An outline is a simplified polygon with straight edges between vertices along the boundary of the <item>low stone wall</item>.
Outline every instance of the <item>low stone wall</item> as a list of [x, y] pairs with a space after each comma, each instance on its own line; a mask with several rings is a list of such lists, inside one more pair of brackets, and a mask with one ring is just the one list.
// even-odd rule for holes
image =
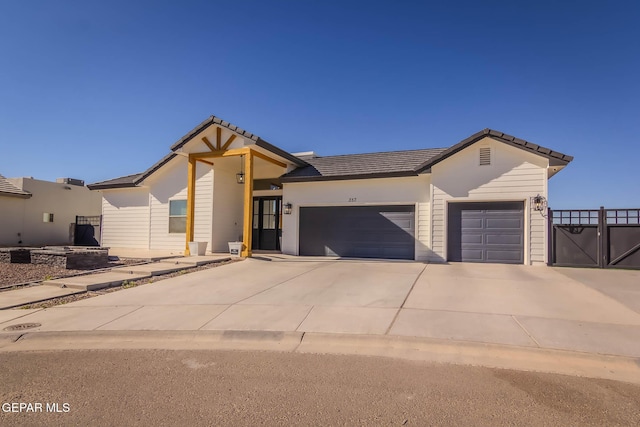
[[108, 265], [108, 249], [93, 249], [89, 250], [64, 248], [56, 248], [52, 247], [39, 250], [35, 250], [31, 251], [31, 262], [34, 264], [45, 264], [70, 269], [92, 269], [102, 267]]
[[0, 248], [0, 263], [31, 263], [31, 254], [32, 248], [15, 247], [11, 248]]
[[44, 264], [58, 267], [67, 268], [67, 254], [63, 252], [57, 252], [42, 250], [37, 250], [31, 252], [31, 262], [34, 264]]

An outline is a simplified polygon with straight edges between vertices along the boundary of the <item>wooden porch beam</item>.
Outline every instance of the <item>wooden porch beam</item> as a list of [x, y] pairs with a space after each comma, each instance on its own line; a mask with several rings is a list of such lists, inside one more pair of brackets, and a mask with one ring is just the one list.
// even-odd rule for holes
[[207, 146], [211, 151], [216, 151], [216, 149], [210, 142], [206, 136], [201, 138], [203, 139], [202, 140]]
[[253, 195], [253, 167], [254, 161], [253, 156], [254, 152], [249, 149], [244, 158], [245, 165], [244, 170], [245, 175], [244, 192], [244, 207], [243, 230], [243, 242], [242, 257], [251, 257], [252, 253], [252, 239]]
[[187, 205], [186, 231], [185, 256], [190, 256], [189, 242], [193, 241], [194, 237], [195, 196], [196, 174], [196, 159], [190, 157], [188, 163], [188, 172]]
[[257, 157], [272, 163], [276, 165], [285, 168], [288, 166], [286, 164], [271, 158], [264, 154], [255, 150], [251, 150], [253, 154]]
[[214, 166], [214, 163], [203, 159], [196, 159], [197, 161], [207, 164], [211, 166]]
[[195, 159], [223, 157], [236, 156], [248, 154], [250, 150], [247, 146], [243, 148], [233, 149], [224, 151], [222, 150], [218, 150], [210, 152], [196, 153], [192, 153], [188, 156]]
[[235, 133], [234, 135], [233, 133], [221, 148], [221, 150], [227, 150], [236, 137]]
[[218, 127], [216, 129], [216, 149], [219, 150], [221, 149], [221, 129], [222, 128]]

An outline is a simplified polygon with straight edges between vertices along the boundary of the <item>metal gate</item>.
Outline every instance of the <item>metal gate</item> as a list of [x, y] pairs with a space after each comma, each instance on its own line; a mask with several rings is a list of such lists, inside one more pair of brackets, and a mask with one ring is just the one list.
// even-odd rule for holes
[[76, 216], [74, 231], [74, 245], [81, 246], [100, 246], [102, 216], [98, 215], [99, 216]]
[[602, 207], [597, 210], [548, 210], [550, 243], [549, 248], [549, 264], [557, 266], [640, 269], [640, 209], [606, 209]]

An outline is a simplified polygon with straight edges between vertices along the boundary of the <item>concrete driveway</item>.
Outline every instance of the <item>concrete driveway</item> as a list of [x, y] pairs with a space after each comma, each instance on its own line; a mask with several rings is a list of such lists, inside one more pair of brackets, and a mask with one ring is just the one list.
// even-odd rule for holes
[[406, 262], [358, 261], [290, 261], [272, 262], [250, 259], [241, 262], [190, 274], [49, 309], [37, 311], [12, 310], [0, 316], [0, 328], [12, 323], [20, 315], [20, 321], [41, 323], [40, 331], [113, 330], [250, 330], [372, 334], [436, 338], [579, 351], [640, 357], [640, 272], [630, 271], [564, 269], [524, 266], [467, 264], [436, 265]]

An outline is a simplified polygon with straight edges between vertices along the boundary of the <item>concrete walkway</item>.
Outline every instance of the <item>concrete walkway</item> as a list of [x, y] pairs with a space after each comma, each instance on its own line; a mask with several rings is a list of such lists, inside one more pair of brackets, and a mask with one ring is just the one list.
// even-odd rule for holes
[[640, 358], [640, 271], [606, 271], [558, 269], [545, 267], [470, 264], [430, 265], [409, 262], [323, 261], [272, 262], [251, 259], [219, 268], [197, 272], [150, 284], [27, 314], [13, 309], [14, 319], [5, 311], [0, 319], [0, 329], [15, 323], [34, 322], [42, 325], [29, 331], [100, 331], [104, 333], [122, 331], [256, 331], [264, 333], [347, 334], [343, 336], [390, 337], [397, 347], [397, 340], [437, 340], [448, 343], [471, 343], [502, 346], [533, 351], [568, 351], [589, 354]]
[[41, 285], [33, 286], [0, 292], [0, 310], [49, 300], [61, 297], [89, 291], [93, 291], [120, 285], [127, 281], [137, 280], [188, 269], [212, 263], [224, 262], [230, 260], [229, 255], [223, 254], [213, 255], [186, 257], [178, 257], [160, 262], [153, 262], [145, 264], [116, 267], [109, 271], [90, 274], [86, 274], [62, 278], [43, 281]]

